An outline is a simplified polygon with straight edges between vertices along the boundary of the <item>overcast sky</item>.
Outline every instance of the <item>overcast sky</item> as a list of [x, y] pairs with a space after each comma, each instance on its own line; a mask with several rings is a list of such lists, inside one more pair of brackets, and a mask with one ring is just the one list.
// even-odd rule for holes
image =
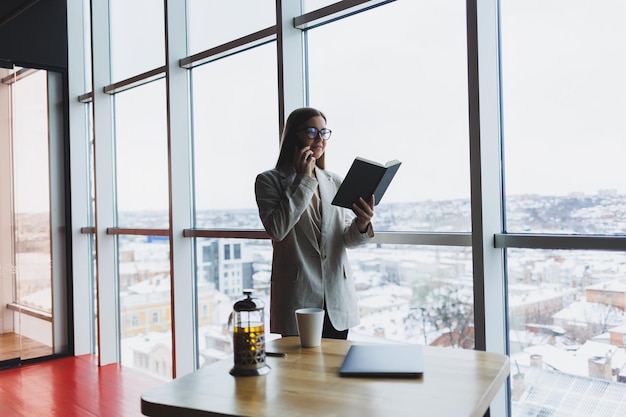
[[[403, 164], [383, 201], [390, 202], [469, 198], [465, 0], [398, 1], [309, 32], [309, 52], [311, 104], [326, 112], [333, 135], [327, 146], [329, 169], [343, 175], [356, 155], [383, 162], [399, 158]], [[501, 5], [503, 128], [507, 194], [565, 195], [574, 192], [593, 194], [604, 188], [626, 193], [624, 170], [626, 119], [626, 1], [534, 0], [521, 2], [502, 0]], [[194, 85], [197, 203], [200, 208], [254, 208], [253, 184], [256, 173], [273, 167], [278, 152], [276, 96], [275, 43], [194, 70]], [[117, 116], [118, 140], [125, 140], [118, 148], [118, 195], [121, 209], [167, 208], [164, 83], [146, 86], [120, 94]], [[162, 17], [154, 0], [118, 3], [127, 17], [132, 6], [143, 10], [141, 36], [128, 37], [128, 31], [136, 32], [130, 21], [111, 19], [121, 25], [114, 29], [114, 72], [120, 79], [157, 67], [163, 49], [160, 45]], [[270, 26], [273, 13], [263, 11], [273, 0], [226, 2], [234, 7], [225, 15], [214, 15], [211, 8], [224, 7], [225, 2], [193, 0], [191, 51], [195, 52], [226, 41], [225, 36], [237, 37], [243, 34], [218, 29], [235, 21], [247, 32]], [[41, 194], [20, 193], [20, 205], [36, 210], [46, 200]], [[20, 181], [31, 181], [46, 165], [38, 162]], [[39, 160], [38, 152], [30, 150], [30, 159]], [[251, 13], [239, 13], [243, 4]], [[308, 7], [327, 4], [323, 0]]]

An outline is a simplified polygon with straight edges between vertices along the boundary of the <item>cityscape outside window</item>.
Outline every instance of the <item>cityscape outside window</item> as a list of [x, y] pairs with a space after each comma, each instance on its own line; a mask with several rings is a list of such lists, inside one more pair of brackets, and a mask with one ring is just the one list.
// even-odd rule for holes
[[[602, 235], [624, 235], [626, 231], [626, 192], [623, 181], [621, 154], [624, 126], [621, 115], [626, 109], [623, 97], [626, 91], [623, 73], [626, 63], [622, 55], [613, 52], [623, 48], [626, 35], [624, 20], [626, 5], [617, 2], [563, 1], [503, 1], [501, 7], [502, 107], [506, 231], [531, 234]], [[567, 415], [572, 416], [594, 415], [605, 416], [626, 414], [623, 400], [626, 393], [625, 313], [626, 285], [626, 257], [624, 252], [512, 249], [507, 250], [507, 267], [513, 416]]]
[[[380, 161], [399, 159], [404, 163], [376, 212], [374, 223], [377, 232], [471, 233], [466, 10], [466, 1], [454, 0], [437, 2], [397, 1], [309, 30], [306, 36], [307, 102], [326, 111], [334, 135], [327, 148], [329, 169], [344, 175], [355, 155]], [[619, 2], [575, 0], [521, 2], [501, 0], [501, 39], [502, 149], [505, 222], [503, 233], [617, 236], [626, 234], [626, 195], [621, 170], [622, 143], [626, 62], [622, 57], [626, 10]], [[626, 392], [626, 255], [622, 250], [505, 249], [511, 375], [511, 406], [514, 417], [556, 415], [557, 411], [571, 415], [624, 415]], [[255, 174], [274, 165], [278, 151], [276, 43], [272, 42], [190, 69], [194, 172], [194, 227], [199, 229], [260, 230], [252, 186]], [[398, 341], [457, 348], [474, 349], [474, 295], [471, 247], [398, 243], [375, 244], [349, 252], [358, 288], [361, 324], [349, 332], [352, 340]], [[131, 236], [119, 236], [119, 260], [123, 351], [122, 362], [167, 379], [171, 377], [170, 240]], [[245, 288], [253, 288], [256, 295], [268, 301], [272, 245], [265, 239], [195, 238], [195, 277], [199, 366], [227, 357], [232, 350], [226, 324], [233, 303]], [[167, 197], [128, 209], [120, 204], [119, 217], [123, 224], [153, 228], [168, 225]], [[153, 182], [149, 169], [163, 166], [153, 161], [139, 177]], [[322, 7], [330, 2], [306, 2], [306, 7]], [[158, 324], [148, 320], [158, 310]], [[144, 96], [142, 103], [146, 106], [154, 96]], [[158, 194], [164, 196], [167, 180]]]

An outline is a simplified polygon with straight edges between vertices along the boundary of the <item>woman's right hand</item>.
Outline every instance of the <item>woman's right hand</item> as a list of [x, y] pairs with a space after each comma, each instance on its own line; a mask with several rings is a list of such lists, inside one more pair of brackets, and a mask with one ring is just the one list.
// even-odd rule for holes
[[313, 177], [314, 168], [317, 160], [313, 157], [313, 153], [310, 148], [310, 146], [306, 146], [301, 149], [296, 148], [294, 151], [294, 156], [293, 165], [297, 173], [303, 174], [308, 176]]

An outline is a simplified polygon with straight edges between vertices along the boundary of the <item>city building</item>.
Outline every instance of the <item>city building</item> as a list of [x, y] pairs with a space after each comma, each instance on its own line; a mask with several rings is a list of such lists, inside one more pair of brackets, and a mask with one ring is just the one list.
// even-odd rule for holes
[[217, 290], [230, 297], [237, 297], [243, 295], [243, 289], [250, 288], [254, 288], [252, 280], [252, 272], [253, 274], [252, 262], [246, 254], [246, 245], [236, 240], [220, 239], [203, 239], [198, 241], [198, 258], [197, 267], [199, 271], [198, 275], [198, 279], [214, 284]]
[[595, 302], [616, 307], [624, 311], [626, 310], [626, 279], [621, 279], [601, 283], [589, 286], [585, 289], [586, 295], [586, 299], [590, 302]]

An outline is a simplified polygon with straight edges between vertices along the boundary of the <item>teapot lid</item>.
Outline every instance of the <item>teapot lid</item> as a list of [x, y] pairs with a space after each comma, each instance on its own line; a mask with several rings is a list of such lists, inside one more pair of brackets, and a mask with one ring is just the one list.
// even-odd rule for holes
[[243, 292], [246, 297], [238, 301], [234, 304], [234, 310], [238, 312], [245, 311], [253, 311], [263, 309], [264, 305], [263, 301], [257, 298], [252, 298], [253, 289], [244, 289]]

